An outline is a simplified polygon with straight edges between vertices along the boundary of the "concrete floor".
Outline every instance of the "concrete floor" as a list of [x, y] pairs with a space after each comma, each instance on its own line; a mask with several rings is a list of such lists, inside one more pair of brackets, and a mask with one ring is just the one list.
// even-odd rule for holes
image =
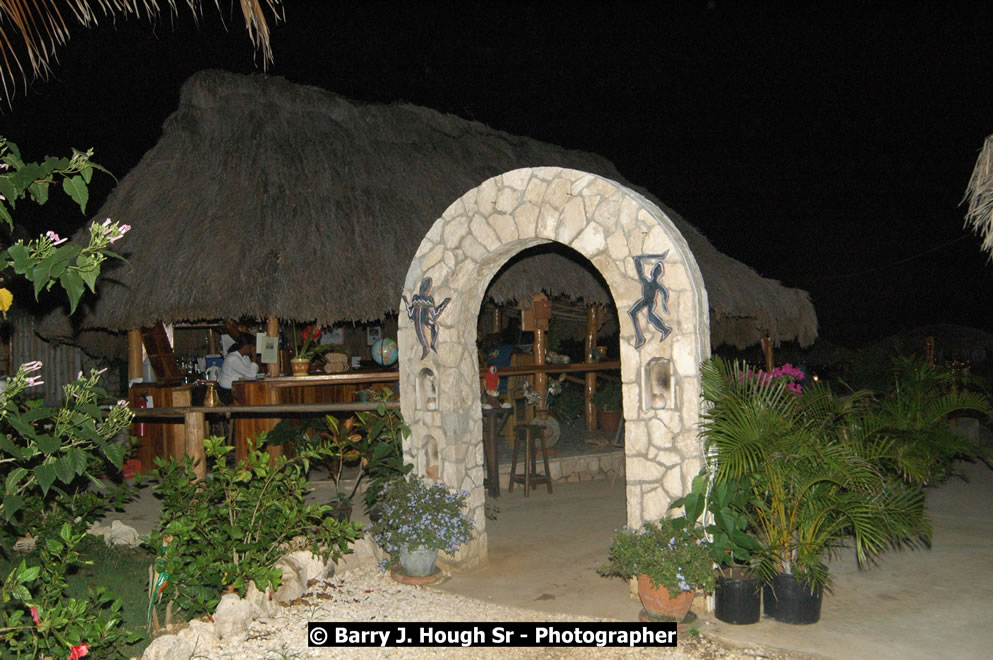
[[[873, 568], [860, 572], [851, 554], [832, 560], [833, 590], [824, 597], [820, 623], [807, 626], [793, 626], [766, 620], [747, 626], [724, 625], [697, 606], [699, 630], [733, 643], [793, 650], [833, 658], [993, 658], [989, 608], [993, 600], [993, 472], [982, 464], [964, 464], [971, 481], [953, 480], [929, 492], [929, 509], [934, 528], [933, 547], [929, 550], [890, 552]], [[487, 501], [498, 508], [497, 519], [488, 521], [489, 565], [452, 577], [436, 588], [490, 602], [542, 611], [636, 621], [642, 606], [630, 596], [626, 580], [600, 577], [595, 571], [605, 561], [612, 533], [625, 523], [624, 479], [605, 480], [555, 484], [551, 496], [542, 485], [526, 499], [519, 488]], [[130, 523], [144, 535], [157, 524], [159, 507], [147, 488], [142, 498], [124, 511], [107, 517]]]
[[[700, 610], [699, 630], [737, 644], [786, 649], [833, 658], [993, 658], [989, 608], [993, 600], [993, 472], [981, 463], [964, 465], [970, 481], [953, 480], [929, 492], [929, 509], [935, 531], [931, 550], [895, 551], [883, 556], [876, 567], [860, 571], [851, 552], [830, 562], [834, 585], [824, 598], [820, 623], [807, 626], [788, 625], [764, 619], [755, 625], [738, 626], [722, 623]], [[488, 521], [489, 565], [452, 578], [438, 588], [496, 603], [538, 610], [636, 621], [642, 606], [630, 597], [625, 580], [600, 578], [595, 571], [605, 560], [612, 533], [625, 521], [623, 486], [620, 479], [613, 487], [605, 480], [557, 485], [550, 496], [542, 486], [526, 499], [517, 490], [492, 501], [500, 508], [496, 521]]]

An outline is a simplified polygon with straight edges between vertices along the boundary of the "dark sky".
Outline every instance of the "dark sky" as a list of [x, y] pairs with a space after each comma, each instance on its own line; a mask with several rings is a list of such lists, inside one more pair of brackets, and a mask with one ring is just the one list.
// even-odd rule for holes
[[[879, 8], [840, 3], [785, 3], [783, 7], [729, 1], [665, 3], [536, 3], [360, 3], [346, 8], [339, 3], [286, 0], [286, 23], [273, 29], [274, 64], [269, 72], [365, 101], [408, 101], [473, 119], [507, 131], [610, 157], [627, 179], [646, 187], [699, 228], [722, 250], [766, 275], [811, 292], [820, 317], [822, 337], [850, 345], [920, 325], [943, 322], [961, 323], [993, 331], [993, 266], [962, 227], [964, 210], [960, 203], [980, 146], [993, 127], [993, 11], [991, 3], [885, 3]], [[250, 73], [254, 55], [237, 14], [224, 32], [212, 3], [198, 28], [186, 12], [172, 25], [124, 21], [74, 33], [51, 78], [19, 92], [0, 129], [32, 158], [93, 146], [98, 160], [122, 177], [157, 140], [163, 119], [177, 107], [179, 85], [195, 71], [213, 67]], [[97, 188], [92, 213], [107, 190]]]

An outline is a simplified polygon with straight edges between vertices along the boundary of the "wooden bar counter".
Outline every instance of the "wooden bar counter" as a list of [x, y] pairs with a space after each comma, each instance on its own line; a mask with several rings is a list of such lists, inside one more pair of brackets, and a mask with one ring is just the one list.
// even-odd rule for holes
[[[386, 388], [391, 389], [400, 376], [397, 371], [351, 371], [346, 373], [292, 377], [281, 377], [234, 381], [232, 391], [235, 404], [249, 406], [292, 404], [332, 403], [351, 403], [359, 401], [359, 391]], [[243, 458], [247, 453], [247, 439], [256, 437], [260, 432], [271, 430], [281, 418], [239, 416], [233, 419], [233, 438], [237, 458]]]

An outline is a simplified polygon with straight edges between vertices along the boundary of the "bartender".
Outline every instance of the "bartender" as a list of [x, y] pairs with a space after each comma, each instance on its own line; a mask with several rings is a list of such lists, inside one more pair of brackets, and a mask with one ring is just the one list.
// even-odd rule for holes
[[233, 405], [232, 383], [236, 380], [245, 379], [254, 379], [258, 375], [259, 365], [253, 361], [256, 351], [255, 337], [243, 334], [238, 336], [236, 340], [230, 347], [224, 360], [217, 380], [220, 400], [227, 405]]

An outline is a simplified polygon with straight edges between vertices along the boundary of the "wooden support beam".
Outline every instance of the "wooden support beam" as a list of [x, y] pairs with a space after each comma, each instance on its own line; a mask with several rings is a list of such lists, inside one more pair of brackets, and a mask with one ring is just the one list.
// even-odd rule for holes
[[[601, 305], [587, 305], [587, 322], [584, 346], [584, 362], [588, 364], [593, 363], [593, 353], [596, 348], [598, 330], [601, 323]], [[597, 429], [597, 414], [596, 407], [593, 403], [593, 396], [595, 395], [597, 386], [596, 381], [597, 374], [593, 372], [586, 372], [584, 396], [586, 430], [591, 431]]]
[[204, 412], [189, 410], [184, 414], [185, 438], [185, 454], [194, 459], [195, 465], [194, 470], [198, 480], [205, 479], [206, 471], [204, 442], [206, 422]]
[[142, 340], [142, 335], [140, 329], [133, 329], [128, 332], [128, 377], [129, 381], [143, 377]]
[[[273, 316], [267, 317], [266, 334], [269, 337], [278, 337], [279, 333], [278, 323], [278, 319]], [[266, 365], [267, 369], [267, 374], [270, 378], [279, 377], [279, 363], [277, 359], [277, 362]]]

